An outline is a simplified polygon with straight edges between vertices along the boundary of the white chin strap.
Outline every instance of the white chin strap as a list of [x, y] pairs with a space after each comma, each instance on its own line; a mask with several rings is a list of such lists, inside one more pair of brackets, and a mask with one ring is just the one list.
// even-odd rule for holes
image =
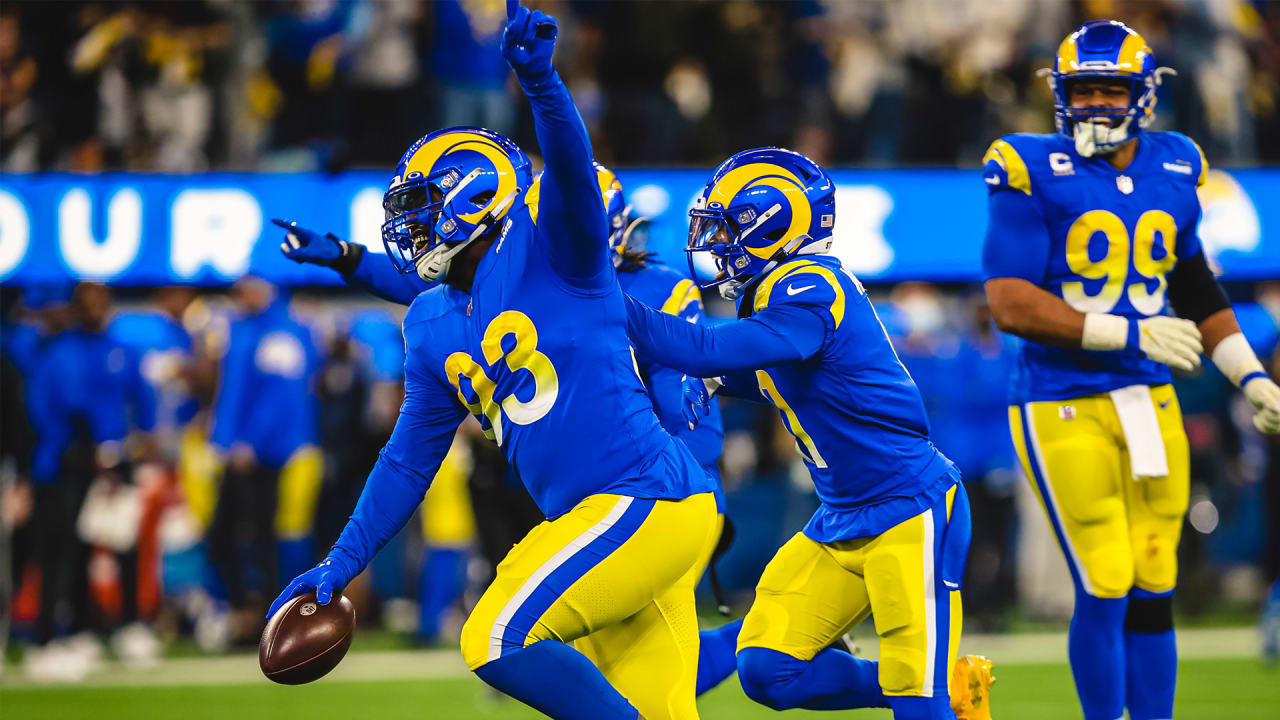
[[1080, 121], [1076, 122], [1073, 132], [1076, 152], [1081, 156], [1088, 158], [1097, 155], [1107, 155], [1113, 152], [1124, 142], [1129, 138], [1129, 128], [1133, 117], [1128, 117], [1118, 126], [1112, 127], [1106, 122], [1096, 122]]
[[475, 240], [480, 237], [501, 217], [519, 193], [520, 189], [516, 188], [503, 199], [476, 227], [468, 238], [451, 246], [445, 243], [441, 243], [416, 261], [415, 265], [418, 276], [426, 282], [435, 282], [441, 280], [447, 273], [453, 258]]
[[427, 282], [436, 282], [445, 276], [450, 266], [453, 257], [467, 247], [469, 240], [451, 246], [442, 243], [418, 259], [415, 264], [418, 277]]

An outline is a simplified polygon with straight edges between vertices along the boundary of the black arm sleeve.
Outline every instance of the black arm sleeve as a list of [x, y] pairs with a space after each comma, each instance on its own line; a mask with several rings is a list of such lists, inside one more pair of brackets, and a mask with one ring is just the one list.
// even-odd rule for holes
[[1168, 297], [1177, 317], [1188, 319], [1198, 324], [1217, 312], [1231, 307], [1230, 301], [1208, 266], [1204, 252], [1201, 251], [1191, 258], [1180, 260], [1168, 276]]

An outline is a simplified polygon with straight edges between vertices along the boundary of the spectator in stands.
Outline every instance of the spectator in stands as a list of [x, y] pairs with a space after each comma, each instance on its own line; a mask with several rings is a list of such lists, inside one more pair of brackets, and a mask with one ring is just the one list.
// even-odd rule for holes
[[515, 102], [507, 89], [509, 70], [499, 51], [499, 39], [506, 22], [505, 9], [501, 2], [469, 2], [465, 0], [439, 0], [431, 5], [434, 11], [434, 36], [431, 48], [431, 69], [438, 86], [438, 127], [465, 125], [481, 126], [509, 135], [514, 131]]
[[406, 146], [423, 133], [423, 110], [431, 101], [423, 90], [417, 43], [424, 5], [413, 0], [378, 0], [367, 5], [366, 30], [353, 48], [351, 70], [351, 103], [353, 108], [367, 108], [367, 112], [351, 112], [346, 133], [350, 144], [350, 161], [357, 166], [375, 167], [392, 165]]
[[[497, 0], [351, 0], [291, 0], [275, 3], [25, 3], [4, 13], [21, 21], [20, 51], [0, 64], [15, 97], [30, 97], [49, 125], [38, 137], [39, 167], [197, 169], [211, 149], [215, 167], [226, 161], [298, 169], [378, 162], [403, 138], [402, 125], [434, 110], [434, 125], [479, 124], [511, 135], [517, 118], [497, 44], [505, 14]], [[566, 80], [579, 98], [599, 157], [622, 163], [703, 162], [760, 142], [799, 145], [839, 163], [970, 163], [983, 149], [975, 144], [1014, 128], [1050, 131], [1047, 87], [1033, 72], [1047, 63], [1064, 29], [1096, 15], [1090, 3], [1046, 0], [953, 3], [945, 0], [752, 2], [565, 2], [561, 22], [579, 25], [566, 49]], [[1184, 69], [1160, 91], [1164, 122], [1203, 139], [1209, 156], [1244, 163], [1278, 159], [1276, 88], [1280, 86], [1280, 11], [1275, 4], [1225, 0], [1211, 3], [1114, 2], [1107, 14], [1127, 21], [1173, 55], [1157, 61]], [[27, 138], [24, 109], [6, 119], [3, 148], [24, 168], [32, 144], [10, 142], [10, 131]], [[274, 117], [269, 141], [244, 129], [263, 117]], [[0, 57], [7, 53], [4, 36], [19, 25], [0, 26]], [[435, 84], [428, 94], [418, 75], [424, 67]]]
[[37, 63], [23, 43], [19, 16], [12, 9], [0, 10], [0, 168], [5, 172], [30, 172], [37, 169], [39, 152], [38, 109], [31, 92], [38, 76]]
[[[345, 139], [341, 135], [346, 126], [346, 112], [377, 113], [383, 108], [350, 108], [348, 76], [352, 51], [364, 31], [369, 3], [299, 0], [273, 6], [277, 10], [266, 17], [265, 32], [268, 47], [267, 68], [271, 78], [283, 96], [279, 111], [273, 119], [271, 145], [275, 151], [296, 153], [292, 169], [336, 168], [345, 162]], [[277, 166], [291, 167], [286, 160], [277, 160]]]

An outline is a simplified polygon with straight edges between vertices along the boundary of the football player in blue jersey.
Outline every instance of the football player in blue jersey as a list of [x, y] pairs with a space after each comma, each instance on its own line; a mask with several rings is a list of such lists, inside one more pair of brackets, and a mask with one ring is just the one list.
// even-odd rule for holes
[[[587, 132], [551, 61], [557, 30], [555, 19], [510, 0], [502, 50], [530, 100], [540, 149], [546, 160], [535, 225], [520, 198], [532, 182], [528, 158], [513, 142], [488, 130], [456, 128], [429, 133], [405, 152], [383, 201], [388, 216], [382, 230], [391, 258], [403, 272], [444, 283], [416, 297], [405, 316], [406, 396], [396, 428], [372, 471], [354, 513], [326, 560], [287, 586], [273, 610], [295, 595], [313, 588], [324, 603], [366, 565], [373, 553], [410, 518], [468, 411], [497, 443], [548, 519], [513, 548], [462, 629], [462, 651], [468, 666], [485, 682], [554, 718], [697, 718], [694, 694], [698, 641], [693, 592], [699, 558], [716, 537], [714, 486], [687, 447], [662, 430], [638, 375], [626, 331], [625, 302], [609, 257], [608, 230]], [[595, 666], [570, 643], [592, 634], [605, 653]]]
[[[597, 177], [608, 219], [610, 256], [623, 292], [667, 313], [695, 323], [702, 319], [701, 289], [682, 273], [655, 261], [632, 240], [645, 218], [633, 217], [621, 184], [614, 173], [596, 162]], [[723, 443], [723, 431], [718, 402], [713, 399], [700, 400], [705, 407], [705, 417], [690, 417], [689, 393], [706, 395], [701, 381], [659, 364], [640, 353], [636, 359], [637, 367], [663, 428], [686, 445], [715, 484], [717, 515], [715, 536], [727, 542], [733, 538], [731, 525], [724, 536], [727, 521], [718, 465]], [[732, 661], [732, 649], [742, 622], [734, 621], [719, 628], [701, 632], [696, 694], [701, 695], [727, 678], [737, 668]], [[705, 556], [699, 560], [697, 576], [714, 561], [714, 553], [724, 551], [726, 544], [720, 542], [705, 549]], [[536, 223], [540, 175], [526, 195], [526, 204]], [[595, 639], [589, 636], [578, 642], [577, 647], [593, 658], [599, 656]], [[714, 571], [711, 567], [713, 585], [718, 601], [723, 603]]]
[[[657, 262], [634, 241], [637, 229], [643, 226], [644, 218], [634, 217], [617, 175], [601, 164], [594, 163], [609, 226], [609, 248], [623, 291], [660, 310], [697, 323], [701, 318], [702, 308], [700, 288], [682, 273]], [[638, 356], [636, 364], [663, 428], [686, 444], [716, 486], [718, 536], [724, 537], [725, 510], [718, 465], [724, 439], [718, 401], [708, 400], [705, 417], [686, 418], [691, 406], [684, 399], [689, 392], [687, 376]], [[383, 298], [408, 306], [418, 294], [434, 286], [419, 277], [397, 273], [393, 265], [366, 254], [361, 246], [347, 244], [331, 234], [323, 235], [284, 220], [272, 220], [287, 231], [280, 247], [286, 258], [336, 269], [347, 284], [361, 287]], [[736, 669], [731, 653], [741, 621], [701, 633], [697, 695], [716, 686]], [[524, 204], [536, 224], [541, 175], [538, 175], [524, 196]], [[704, 567], [713, 563], [713, 551], [722, 551], [733, 534], [731, 529], [724, 542], [707, 549], [708, 555], [701, 562]], [[591, 641], [589, 637], [575, 645], [590, 654]], [[724, 647], [730, 650], [727, 662]]]
[[995, 141], [984, 158], [984, 178], [989, 188], [989, 221], [983, 256], [986, 290], [998, 328], [1022, 338], [1010, 394], [1010, 428], [1017, 451], [1065, 555], [1075, 587], [1076, 603], [1069, 635], [1069, 657], [1086, 720], [1115, 720], [1127, 712], [1135, 720], [1172, 718], [1177, 664], [1172, 602], [1177, 573], [1176, 551], [1188, 501], [1189, 452], [1169, 369], [1195, 370], [1203, 350], [1256, 407], [1254, 423], [1264, 433], [1280, 432], [1280, 389], [1269, 379], [1239, 329], [1226, 295], [1215, 281], [1196, 233], [1202, 210], [1196, 192], [1209, 171], [1201, 148], [1180, 133], [1147, 131], [1162, 73], [1144, 39], [1124, 24], [1106, 20], [1086, 23], [1063, 41], [1048, 77], [1055, 100], [1057, 134], [1012, 134]]
[[[835, 220], [835, 187], [825, 170], [801, 154], [778, 148], [757, 148], [730, 157], [715, 172], [690, 211], [689, 258], [707, 253], [719, 272], [708, 285], [737, 300], [739, 320], [710, 327], [686, 323], [629, 298], [628, 325], [639, 352], [694, 377], [720, 377], [724, 391], [776, 405], [816, 486], [821, 505], [805, 528], [783, 546], [765, 570], [738, 639], [737, 661], [740, 681], [748, 696], [774, 709], [892, 707], [896, 718], [987, 717], [990, 663], [978, 657], [954, 662], [961, 622], [960, 587], [970, 535], [968, 504], [958, 470], [932, 445], [920, 392], [899, 360], [861, 284], [828, 252]], [[881, 662], [864, 660], [828, 646], [871, 614], [881, 639]], [[950, 699], [949, 683], [954, 676], [958, 692]]]

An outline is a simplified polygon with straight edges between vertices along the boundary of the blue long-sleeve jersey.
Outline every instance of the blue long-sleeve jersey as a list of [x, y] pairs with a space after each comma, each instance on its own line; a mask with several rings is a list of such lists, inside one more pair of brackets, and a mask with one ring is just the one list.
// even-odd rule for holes
[[[685, 443], [698, 461], [712, 478], [720, 479], [718, 466], [723, 444], [723, 427], [718, 401], [711, 399], [708, 413], [692, 431], [686, 426], [682, 413], [684, 373], [662, 365], [638, 352], [637, 357], [638, 367], [662, 426], [674, 437]], [[637, 270], [619, 272], [618, 279], [624, 293], [666, 313], [679, 317], [689, 322], [699, 322], [702, 318], [701, 294], [697, 286], [681, 273], [665, 265], [649, 263]]]
[[628, 303], [628, 325], [638, 348], [665, 364], [697, 377], [729, 376], [731, 383], [742, 382], [744, 371], [754, 371], [751, 388], [738, 388], [739, 393], [756, 389], [779, 409], [784, 424], [793, 436], [822, 503], [806, 527], [806, 536], [823, 543], [878, 534], [934, 505], [960, 477], [952, 464], [930, 443], [928, 422], [918, 389], [900, 362], [861, 284], [832, 257], [818, 256], [790, 261], [771, 271], [740, 304], [742, 319], [710, 328], [679, 321], [631, 299]]
[[586, 130], [560, 78], [554, 74], [533, 84], [520, 80], [531, 102], [539, 145], [546, 162], [536, 226], [523, 201], [518, 200], [503, 222], [500, 234], [479, 262], [469, 294], [445, 284], [418, 295], [404, 319], [406, 394], [400, 417], [331, 556], [353, 577], [412, 514], [448, 450], [457, 427], [468, 412], [478, 418], [485, 433], [499, 444], [512, 468], [546, 516], [555, 518], [594, 493], [615, 493], [644, 498], [680, 499], [715, 487], [686, 446], [663, 431], [638, 375], [627, 335], [624, 299], [608, 254], [608, 230]]
[[123, 442], [133, 426], [148, 432], [154, 425], [154, 403], [140, 375], [137, 354], [106, 332], [71, 330], [52, 337], [38, 364], [31, 369], [29, 391], [35, 410], [32, 419], [37, 438], [32, 464], [33, 481], [40, 485], [57, 480], [64, 454], [82, 427], [86, 429], [92, 443]]
[[[637, 355], [637, 363], [662, 426], [672, 435], [686, 444], [699, 462], [712, 477], [719, 479], [718, 465], [723, 443], [723, 430], [718, 403], [712, 400], [709, 413], [692, 432], [687, 429], [681, 414], [683, 373], [663, 366], [642, 355]], [[700, 291], [692, 281], [670, 267], [651, 263], [637, 270], [618, 272], [618, 280], [624, 292], [650, 305], [693, 322], [701, 318], [702, 308]], [[399, 273], [385, 258], [364, 253], [354, 271], [343, 276], [348, 283], [360, 286], [380, 297], [407, 306], [421, 293], [437, 285], [422, 280], [416, 275]]]
[[366, 251], [362, 253], [359, 261], [354, 269], [349, 273], [342, 273], [342, 277], [347, 283], [361, 287], [381, 298], [408, 307], [420, 293], [438, 285], [423, 280], [415, 273], [400, 273], [384, 255]]
[[[1204, 251], [1196, 231], [1202, 215], [1197, 189], [1207, 181], [1208, 164], [1198, 146], [1186, 136], [1172, 132], [1147, 132], [1140, 136], [1134, 161], [1121, 173], [1103, 157], [1080, 157], [1071, 141], [1059, 135], [1010, 134], [994, 142], [984, 158], [984, 180], [989, 190], [988, 225], [983, 250], [984, 278], [1019, 278], [1054, 294], [1078, 311], [1116, 314], [1134, 321], [1166, 313], [1168, 276], [1182, 260], [1191, 260]], [[1110, 351], [1057, 347], [1020, 339], [1018, 360], [1010, 377], [1009, 403], [1058, 400], [1100, 393], [1135, 384], [1157, 385], [1172, 382], [1170, 367], [1152, 360], [1136, 348]]]
[[259, 463], [279, 469], [300, 446], [318, 443], [318, 404], [313, 391], [314, 372], [319, 368], [319, 358], [309, 330], [289, 316], [287, 298], [279, 297], [259, 314], [232, 322], [213, 410], [211, 436], [212, 444], [224, 450], [242, 444], [250, 446]]

